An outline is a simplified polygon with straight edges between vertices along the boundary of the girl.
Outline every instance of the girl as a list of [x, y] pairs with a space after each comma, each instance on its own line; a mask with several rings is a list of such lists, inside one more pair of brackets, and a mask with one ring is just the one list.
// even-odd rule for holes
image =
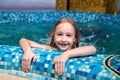
[[75, 22], [69, 18], [63, 18], [59, 20], [56, 24], [51, 34], [51, 39], [52, 37], [50, 44], [51, 45], [42, 45], [32, 41], [22, 38], [20, 41], [20, 45], [24, 52], [24, 54], [22, 60], [22, 67], [25, 72], [29, 72], [28, 71], [30, 68], [31, 60], [35, 61], [36, 59], [36, 55], [32, 52], [31, 47], [43, 48], [46, 49], [53, 50], [57, 49], [61, 51], [63, 51], [63, 53], [55, 58], [53, 62], [53, 65], [55, 65], [55, 71], [57, 75], [61, 75], [64, 71], [65, 64], [67, 60], [71, 57], [75, 57], [91, 55], [95, 53], [96, 52], [96, 48], [93, 46], [87, 46], [79, 47], [78, 38], [79, 37], [78, 28]]

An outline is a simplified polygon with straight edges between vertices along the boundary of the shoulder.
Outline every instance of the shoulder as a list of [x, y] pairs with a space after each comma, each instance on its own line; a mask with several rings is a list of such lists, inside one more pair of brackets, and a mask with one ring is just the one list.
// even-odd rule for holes
[[50, 50], [54, 50], [57, 49], [49, 45], [44, 45], [44, 48]]

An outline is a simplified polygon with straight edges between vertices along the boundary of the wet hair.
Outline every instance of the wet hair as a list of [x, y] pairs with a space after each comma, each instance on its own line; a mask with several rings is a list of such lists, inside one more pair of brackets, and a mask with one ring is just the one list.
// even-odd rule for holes
[[57, 26], [62, 23], [68, 23], [72, 25], [75, 31], [75, 39], [76, 37], [75, 41], [72, 46], [72, 49], [78, 47], [79, 45], [79, 40], [78, 42], [79, 37], [79, 33], [78, 28], [76, 22], [75, 23], [72, 19], [68, 18], [63, 18], [59, 20], [55, 25], [53, 29], [53, 30], [50, 35], [51, 35], [51, 39], [50, 46], [55, 47], [56, 47], [56, 44], [54, 42], [55, 31]]

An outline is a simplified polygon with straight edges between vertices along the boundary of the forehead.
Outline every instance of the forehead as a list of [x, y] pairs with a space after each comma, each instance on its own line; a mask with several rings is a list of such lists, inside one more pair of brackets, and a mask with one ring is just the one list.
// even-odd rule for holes
[[75, 32], [74, 27], [75, 26], [73, 26], [69, 23], [62, 23], [58, 25], [57, 24], [55, 31], [63, 31], [70, 32], [74, 33]]

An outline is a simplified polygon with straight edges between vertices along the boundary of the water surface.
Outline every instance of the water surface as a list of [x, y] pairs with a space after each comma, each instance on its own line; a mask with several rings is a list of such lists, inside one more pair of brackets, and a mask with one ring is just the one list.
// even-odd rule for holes
[[[50, 33], [52, 31], [54, 24], [48, 24], [32, 23], [22, 22], [18, 21], [20, 22], [14, 22], [10, 23], [12, 22], [6, 23], [0, 23], [0, 44], [3, 45], [17, 45], [18, 47], [19, 43], [19, 40], [24, 37], [25, 38], [38, 42], [42, 44], [49, 44], [50, 40], [49, 32]], [[120, 44], [119, 40], [120, 42], [120, 31], [119, 33], [120, 29], [120, 28], [111, 26], [105, 26], [102, 24], [84, 24], [78, 23], [80, 35], [79, 42], [80, 42], [79, 44], [80, 46], [85, 45], [94, 45], [97, 49], [97, 53], [112, 53], [110, 54], [115, 53], [120, 53], [119, 44]]]

